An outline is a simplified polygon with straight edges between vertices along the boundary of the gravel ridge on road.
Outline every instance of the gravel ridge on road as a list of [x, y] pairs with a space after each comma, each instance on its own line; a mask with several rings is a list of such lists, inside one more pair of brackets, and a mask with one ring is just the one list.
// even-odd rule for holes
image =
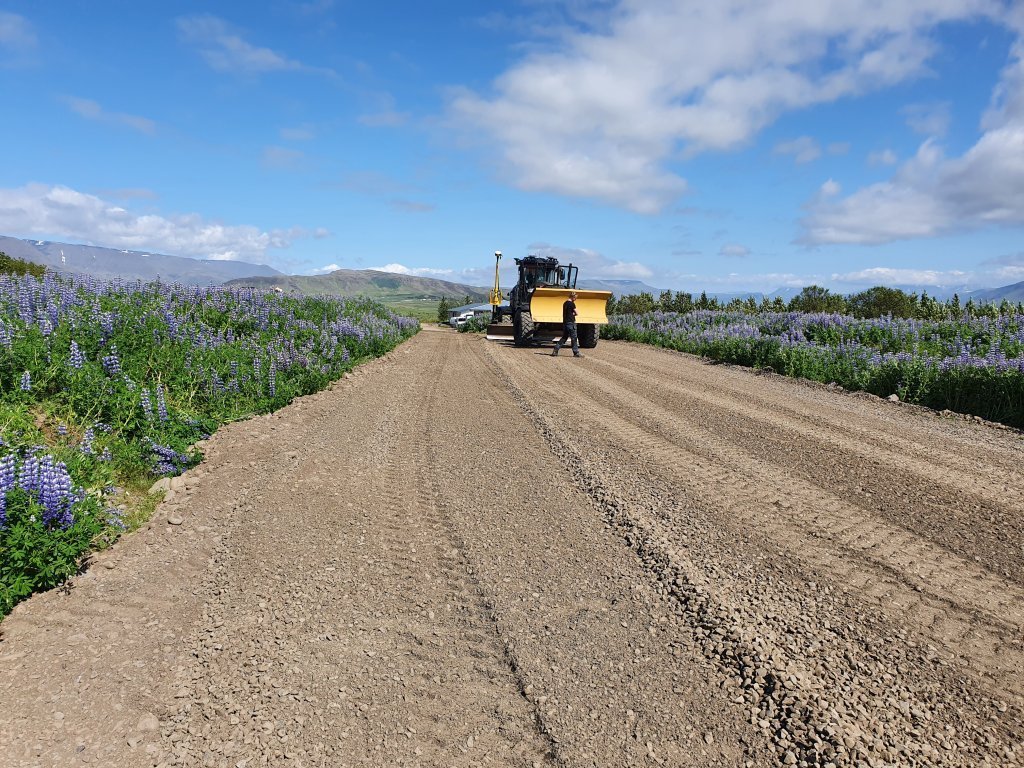
[[101, 554], [68, 588], [30, 598], [0, 625], [0, 766], [206, 766], [1009, 766], [1024, 763], [1024, 444], [1019, 433], [634, 344], [603, 341], [581, 361], [438, 329], [426, 329], [396, 350], [279, 412], [224, 427], [207, 443], [205, 462], [177, 480], [150, 524]]

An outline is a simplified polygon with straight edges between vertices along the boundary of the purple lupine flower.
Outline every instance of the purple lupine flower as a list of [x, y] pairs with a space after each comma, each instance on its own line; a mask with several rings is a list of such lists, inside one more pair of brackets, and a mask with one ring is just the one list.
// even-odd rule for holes
[[101, 361], [104, 368], [110, 376], [118, 376], [121, 372], [121, 366], [116, 347], [117, 346], [112, 344], [108, 355], [104, 356]]
[[68, 432], [67, 426], [63, 424], [60, 424], [57, 429], [58, 435], [63, 436], [67, 436]]
[[123, 521], [124, 512], [116, 507], [111, 507], [106, 510], [106, 514], [108, 525], [118, 530], [123, 531], [127, 529], [127, 524]]
[[15, 454], [12, 453], [0, 458], [0, 528], [4, 527], [6, 520], [6, 496], [7, 492], [15, 487]]
[[31, 455], [23, 463], [18, 476], [18, 486], [27, 493], [34, 497], [43, 508], [42, 517], [44, 525], [55, 526], [66, 529], [73, 523], [73, 506], [83, 498], [83, 494], [75, 490], [65, 464], [56, 460], [51, 456], [47, 455], [40, 458]]
[[164, 389], [162, 385], [159, 385], [155, 388], [156, 390], [158, 413], [160, 420], [165, 422], [169, 419], [165, 400]]
[[148, 421], [152, 421], [153, 415], [152, 405], [148, 388], [144, 387], [141, 389], [140, 402], [144, 417]]
[[31, 375], [29, 371], [25, 370], [21, 376], [20, 385], [20, 389], [23, 391], [30, 391], [32, 386]]
[[75, 369], [81, 369], [84, 363], [84, 356], [75, 341], [71, 341], [70, 344], [69, 365]]
[[156, 457], [156, 470], [158, 474], [165, 475], [178, 475], [188, 466], [190, 459], [186, 454], [180, 453], [169, 447], [159, 444], [154, 441], [150, 440], [150, 445], [152, 450]]
[[79, 447], [82, 454], [87, 455], [93, 455], [93, 442], [95, 438], [94, 428], [90, 427], [85, 430], [84, 435]]

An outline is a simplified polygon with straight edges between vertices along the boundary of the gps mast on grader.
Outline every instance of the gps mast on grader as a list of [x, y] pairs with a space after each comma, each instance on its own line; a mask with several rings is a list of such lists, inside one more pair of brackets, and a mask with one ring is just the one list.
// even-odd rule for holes
[[513, 339], [515, 345], [520, 347], [560, 338], [564, 330], [562, 314], [563, 305], [571, 292], [576, 292], [577, 328], [580, 347], [591, 348], [596, 346], [598, 338], [597, 325], [607, 324], [606, 308], [611, 292], [576, 289], [578, 267], [571, 264], [560, 265], [556, 259], [532, 255], [515, 260], [518, 267], [518, 281], [509, 293], [508, 304], [502, 304], [498, 270], [502, 256], [501, 251], [496, 251], [495, 282], [490, 297], [492, 308], [492, 321], [487, 330], [487, 339]]

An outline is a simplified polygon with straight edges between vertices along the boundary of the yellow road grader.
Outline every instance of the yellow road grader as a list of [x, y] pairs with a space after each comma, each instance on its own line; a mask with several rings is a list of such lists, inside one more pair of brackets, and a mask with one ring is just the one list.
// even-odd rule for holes
[[521, 259], [515, 259], [518, 269], [518, 281], [509, 293], [508, 302], [504, 303], [499, 283], [499, 267], [502, 256], [500, 251], [495, 253], [495, 282], [490, 297], [492, 308], [492, 321], [487, 328], [487, 339], [498, 340], [512, 339], [516, 346], [524, 347], [559, 338], [563, 332], [563, 305], [571, 292], [576, 292], [577, 330], [580, 347], [595, 348], [598, 338], [598, 326], [607, 323], [606, 306], [611, 293], [607, 291], [576, 289], [578, 267], [571, 264], [563, 265], [554, 258], [531, 255]]

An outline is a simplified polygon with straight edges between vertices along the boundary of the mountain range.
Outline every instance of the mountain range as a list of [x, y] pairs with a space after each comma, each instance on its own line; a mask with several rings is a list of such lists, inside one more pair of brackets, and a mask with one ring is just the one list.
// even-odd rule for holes
[[[242, 285], [302, 293], [332, 294], [346, 296], [363, 295], [389, 302], [412, 306], [444, 298], [461, 301], [468, 296], [471, 301], [486, 301], [488, 288], [435, 279], [373, 270], [339, 270], [320, 276], [288, 276], [269, 266], [232, 260], [205, 260], [140, 251], [114, 249], [95, 246], [18, 238], [0, 235], [0, 253], [41, 264], [54, 271], [87, 274], [103, 279], [154, 280], [200, 285]], [[926, 293], [940, 300], [950, 299], [955, 292], [963, 300], [1024, 302], [1024, 282], [991, 289], [905, 285], [890, 286], [912, 293]], [[580, 288], [610, 291], [617, 297], [645, 292], [657, 299], [663, 290], [638, 280], [586, 278], [577, 281]], [[708, 292], [708, 296], [725, 303], [735, 298], [745, 299], [751, 296], [757, 301], [779, 297], [787, 301], [802, 289], [786, 287], [767, 294], [760, 292]]]
[[87, 274], [103, 279], [116, 279], [151, 281], [158, 278], [166, 282], [201, 285], [219, 284], [234, 278], [253, 276], [277, 276], [283, 274], [268, 266], [230, 260], [203, 260], [159, 254], [143, 251], [121, 250], [94, 246], [35, 240], [29, 240], [0, 236], [0, 250], [9, 256], [41, 264], [54, 271]]
[[276, 289], [303, 294], [329, 294], [345, 296], [365, 296], [386, 301], [417, 300], [423, 299], [437, 301], [443, 298], [461, 301], [467, 297], [472, 301], [485, 301], [488, 295], [488, 289], [431, 278], [413, 276], [373, 270], [358, 270], [340, 269], [323, 275], [313, 276], [263, 276], [248, 277], [226, 281], [226, 286]]

